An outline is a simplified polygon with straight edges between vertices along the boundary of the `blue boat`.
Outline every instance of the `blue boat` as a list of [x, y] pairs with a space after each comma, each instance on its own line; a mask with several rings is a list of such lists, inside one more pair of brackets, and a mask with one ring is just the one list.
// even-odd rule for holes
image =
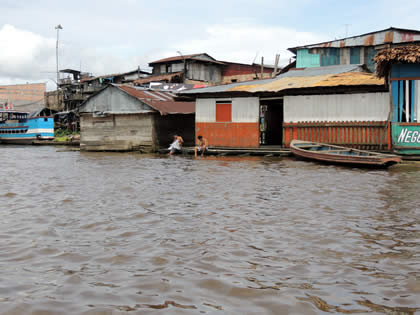
[[30, 117], [29, 113], [11, 110], [0, 110], [0, 143], [23, 144], [30, 144], [36, 140], [54, 140], [54, 117], [40, 116]]

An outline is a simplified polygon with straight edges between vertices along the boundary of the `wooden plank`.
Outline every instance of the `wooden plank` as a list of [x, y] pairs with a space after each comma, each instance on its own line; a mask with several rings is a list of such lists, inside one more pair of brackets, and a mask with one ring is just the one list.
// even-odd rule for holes
[[415, 82], [412, 80], [409, 85], [411, 88], [411, 95], [410, 104], [411, 108], [410, 115], [410, 122], [414, 122], [415, 114]]
[[396, 121], [402, 121], [403, 110], [404, 98], [404, 92], [403, 87], [404, 81], [399, 81], [399, 105], [398, 103], [399, 111], [398, 120]]

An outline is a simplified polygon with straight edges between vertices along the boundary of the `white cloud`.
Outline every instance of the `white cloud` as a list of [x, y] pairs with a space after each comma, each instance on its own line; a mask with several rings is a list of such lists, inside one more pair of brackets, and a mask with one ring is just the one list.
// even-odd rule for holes
[[51, 63], [55, 60], [55, 51], [54, 49], [55, 41], [27, 31], [18, 29], [11, 25], [5, 24], [0, 30], [0, 80], [3, 81], [8, 78], [14, 81], [25, 81], [38, 80], [42, 78], [41, 72], [48, 68]]
[[[184, 54], [205, 52], [219, 60], [247, 63], [252, 63], [258, 53], [257, 63], [264, 55], [266, 64], [273, 64], [277, 53], [281, 54], [281, 64], [286, 64], [291, 55], [286, 49], [294, 46], [327, 40], [323, 35], [309, 32], [300, 32], [294, 29], [277, 26], [265, 26], [243, 21], [232, 24], [217, 24], [208, 26], [202, 34], [202, 38], [184, 39], [188, 36], [180, 36], [180, 40], [174, 45], [172, 40], [166, 44], [162, 45], [162, 41], [158, 41], [158, 47], [151, 43], [147, 46], [138, 47], [138, 41], [131, 41], [115, 46], [111, 45], [107, 46], [67, 41], [64, 29], [60, 35], [60, 69], [67, 68], [79, 69], [82, 65], [82, 71], [90, 72], [95, 75], [122, 72], [133, 70], [139, 65], [145, 70], [148, 63], [162, 57], [175, 56], [179, 50]], [[0, 84], [10, 84], [32, 82], [47, 82], [47, 89], [55, 88], [54, 81], [56, 77], [54, 72], [56, 68], [55, 51], [56, 39], [46, 37], [7, 24], [0, 28]], [[110, 43], [114, 42], [109, 38]]]
[[165, 55], [175, 54], [173, 52], [179, 50], [184, 54], [206, 52], [215, 58], [219, 60], [248, 63], [252, 63], [258, 53], [257, 63], [261, 62], [261, 56], [264, 56], [264, 60], [266, 64], [273, 64], [275, 59], [275, 55], [280, 53], [281, 57], [281, 61], [284, 65], [292, 55], [287, 49], [299, 45], [320, 42], [328, 39], [324, 36], [319, 34], [308, 32], [300, 32], [294, 29], [277, 26], [269, 26], [245, 24], [218, 24], [207, 27], [206, 32], [202, 39], [185, 40], [173, 47], [172, 52]]
[[[55, 89], [56, 71], [56, 39], [44, 37], [38, 34], [17, 28], [14, 26], [7, 24], [0, 28], [0, 84], [19, 84], [29, 82], [47, 82], [47, 90]], [[133, 70], [139, 65], [145, 66], [148, 62], [140, 57], [136, 58], [132, 57], [126, 58], [118, 56], [118, 49], [109, 50], [108, 53], [94, 47], [81, 47], [82, 43], [68, 43], [65, 39], [60, 41], [59, 57], [60, 69], [67, 68], [79, 69], [82, 64], [82, 71], [86, 71], [95, 74], [100, 74]], [[64, 36], [60, 35], [60, 39]]]

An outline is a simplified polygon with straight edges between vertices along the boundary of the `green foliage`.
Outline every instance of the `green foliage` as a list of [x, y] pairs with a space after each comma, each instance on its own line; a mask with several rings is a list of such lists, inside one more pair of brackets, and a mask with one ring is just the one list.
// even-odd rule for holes
[[77, 135], [81, 133], [78, 131], [74, 131], [67, 129], [56, 129], [54, 133], [55, 138], [67, 137], [68, 136]]
[[65, 142], [70, 141], [71, 137], [75, 135], [79, 135], [80, 133], [80, 131], [74, 131], [67, 129], [63, 129], [59, 128], [61, 129], [56, 129], [54, 133], [56, 143], [57, 142]]

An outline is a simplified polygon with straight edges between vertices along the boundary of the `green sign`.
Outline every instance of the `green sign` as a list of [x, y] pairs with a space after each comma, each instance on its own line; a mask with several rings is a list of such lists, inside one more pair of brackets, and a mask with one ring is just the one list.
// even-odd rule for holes
[[420, 123], [392, 123], [392, 143], [394, 150], [401, 154], [416, 154], [420, 155]]

